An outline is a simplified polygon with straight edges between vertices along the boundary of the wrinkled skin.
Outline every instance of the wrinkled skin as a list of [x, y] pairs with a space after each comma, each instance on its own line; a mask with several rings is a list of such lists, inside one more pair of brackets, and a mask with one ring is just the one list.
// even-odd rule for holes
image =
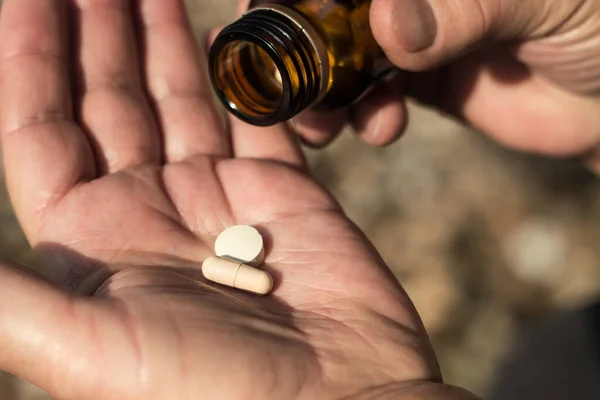
[[[375, 87], [371, 93], [353, 107], [328, 114], [305, 112], [293, 124], [307, 143], [322, 146], [330, 142], [345, 122], [350, 121], [365, 142], [380, 146], [392, 143], [401, 135], [409, 117], [405, 105], [405, 98], [413, 98], [466, 122], [504, 145], [522, 151], [550, 156], [579, 158], [596, 172], [600, 172], [600, 73], [600, 0], [372, 0], [371, 23], [373, 34], [388, 56], [403, 71], [394, 78]], [[428, 3], [432, 11], [428, 12], [416, 7], [420, 3]], [[427, 31], [431, 36], [429, 42], [423, 39]]]
[[[145, 0], [135, 10], [121, 0], [5, 0], [0, 23], [0, 119], [5, 168], [12, 201], [29, 240], [43, 258], [51, 282], [5, 262], [0, 268], [0, 367], [33, 382], [61, 400], [206, 399], [278, 399], [391, 398], [398, 400], [434, 399], [472, 399], [468, 393], [442, 384], [437, 363], [416, 311], [373, 248], [345, 216], [335, 201], [308, 176], [297, 142], [284, 125], [262, 130], [230, 120], [226, 129], [215, 110], [181, 1]], [[200, 274], [200, 264], [210, 253], [216, 234], [233, 223], [258, 226], [267, 240], [266, 268], [274, 275], [276, 287], [272, 296], [258, 298], [205, 282]]]
[[[12, 200], [27, 236], [44, 260], [52, 283], [7, 263], [0, 268], [0, 366], [50, 391], [58, 399], [270, 398], [281, 399], [367, 398], [405, 400], [438, 399], [446, 400], [473, 399], [469, 393], [442, 384], [435, 357], [411, 303], [367, 241], [345, 217], [335, 202], [309, 178], [295, 139], [284, 125], [260, 130], [232, 120], [224, 127], [215, 110], [180, 0], [139, 0], [135, 14], [123, 0], [5, 0], [0, 25], [0, 124], [6, 174]], [[583, 155], [594, 169], [600, 135], [598, 106], [599, 8], [598, 0], [470, 0], [460, 1], [430, 0], [435, 15], [422, 23], [410, 12], [418, 0], [374, 0], [371, 17], [375, 36], [393, 62], [406, 71], [432, 70], [424, 74], [404, 73], [378, 87], [353, 108], [326, 115], [307, 113], [292, 124], [306, 142], [323, 146], [349, 120], [368, 143], [383, 146], [398, 137], [406, 121], [404, 95], [411, 95], [460, 117], [500, 141], [519, 149], [560, 156]], [[233, 223], [255, 224], [268, 239], [266, 268], [275, 276], [276, 287], [272, 297], [256, 298], [203, 282], [199, 269], [220, 230]], [[435, 40], [428, 46], [403, 27], [430, 27], [435, 20]]]

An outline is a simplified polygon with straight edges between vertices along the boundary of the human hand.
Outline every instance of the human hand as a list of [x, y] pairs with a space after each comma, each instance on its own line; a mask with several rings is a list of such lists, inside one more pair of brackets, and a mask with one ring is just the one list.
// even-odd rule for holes
[[[334, 200], [307, 176], [301, 153], [286, 127], [256, 128], [231, 119], [226, 130], [217, 115], [181, 0], [127, 1], [5, 0], [0, 21], [0, 127], [7, 183], [17, 214], [32, 245], [42, 256], [53, 284], [15, 265], [0, 265], [0, 367], [36, 384], [60, 399], [112, 400], [155, 399], [291, 399], [374, 398], [402, 400], [472, 398], [462, 390], [441, 384], [438, 366], [421, 323], [407, 297], [369, 243], [344, 215]], [[257, 225], [267, 239], [266, 267], [273, 275], [277, 285], [271, 297], [254, 297], [207, 283], [201, 276], [200, 264], [211, 252], [216, 234], [231, 224]]]
[[[468, 0], [455, 1], [435, 0], [372, 0], [371, 21], [374, 35], [392, 62], [403, 70], [392, 82], [385, 82], [350, 110], [341, 110], [334, 116], [320, 115], [314, 112], [307, 113], [308, 119], [321, 121], [316, 130], [308, 129], [308, 140], [318, 144], [327, 143], [339, 130], [341, 121], [351, 121], [365, 141], [377, 145], [389, 144], [399, 136], [406, 119], [404, 96], [410, 96], [459, 117], [503, 144], [521, 150], [556, 156], [582, 156], [600, 172], [600, 74], [600, 2], [596, 0]], [[304, 127], [300, 124], [300, 133], [305, 134]]]

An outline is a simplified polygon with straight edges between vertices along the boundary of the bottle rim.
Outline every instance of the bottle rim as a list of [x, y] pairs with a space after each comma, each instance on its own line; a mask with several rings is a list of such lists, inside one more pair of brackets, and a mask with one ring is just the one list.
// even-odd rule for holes
[[[245, 122], [260, 126], [270, 126], [290, 119], [319, 100], [324, 93], [324, 87], [328, 82], [329, 71], [323, 76], [324, 65], [322, 48], [315, 48], [315, 39], [307, 36], [311, 33], [299, 25], [291, 10], [274, 9], [270, 7], [259, 7], [252, 10], [239, 20], [225, 28], [217, 37], [211, 48], [209, 56], [209, 66], [212, 84], [218, 98], [228, 111]], [[243, 102], [239, 99], [230, 99], [222, 88], [232, 82], [223, 82], [223, 56], [227, 56], [228, 47], [236, 43], [248, 43], [262, 50], [271, 61], [279, 73], [281, 86], [281, 94], [278, 107], [271, 112], [260, 115], [250, 115], [239, 108], [235, 101]], [[312, 54], [316, 52], [317, 60], [313, 59]], [[290, 67], [296, 70], [290, 72]], [[243, 89], [238, 85], [237, 90]]]
[[[292, 83], [290, 75], [286, 67], [283, 57], [272, 47], [265, 43], [263, 39], [254, 34], [249, 32], [234, 31], [220, 34], [212, 45], [210, 53], [210, 74], [212, 78], [213, 87], [219, 99], [227, 109], [230, 112], [240, 119], [246, 122], [261, 126], [270, 126], [286, 119], [286, 110], [291, 102]], [[271, 113], [261, 116], [250, 115], [240, 110], [233, 100], [229, 98], [223, 90], [219, 87], [218, 83], [220, 79], [218, 73], [220, 58], [223, 51], [234, 42], [245, 42], [256, 46], [263, 50], [273, 63], [281, 76], [282, 93], [280, 103], [277, 109]]]
[[328, 49], [315, 28], [307, 19], [307, 18], [297, 11], [288, 7], [278, 4], [269, 4], [267, 5], [259, 5], [248, 11], [246, 15], [262, 10], [269, 10], [281, 14], [292, 23], [301, 31], [318, 57], [321, 79], [319, 96], [317, 101], [322, 99], [326, 94], [329, 87], [330, 72], [330, 63]]

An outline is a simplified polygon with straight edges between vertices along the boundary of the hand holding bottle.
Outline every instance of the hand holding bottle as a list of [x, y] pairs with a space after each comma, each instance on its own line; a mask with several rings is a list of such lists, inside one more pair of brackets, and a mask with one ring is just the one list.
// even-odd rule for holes
[[[407, 113], [401, 103], [404, 96], [411, 96], [457, 116], [502, 143], [516, 149], [557, 156], [583, 156], [591, 167], [599, 170], [598, 150], [600, 139], [600, 2], [595, 0], [373, 0], [370, 20], [374, 36], [391, 60], [401, 69], [413, 72], [401, 73], [394, 82], [382, 85], [353, 109], [337, 112], [343, 116], [318, 115], [319, 120], [329, 119], [317, 130], [308, 130], [307, 139], [323, 143], [337, 133], [341, 119], [350, 118], [367, 142], [378, 145], [391, 143], [397, 137]], [[300, 132], [305, 133], [307, 129], [298, 123]], [[316, 116], [307, 115], [309, 122]]]

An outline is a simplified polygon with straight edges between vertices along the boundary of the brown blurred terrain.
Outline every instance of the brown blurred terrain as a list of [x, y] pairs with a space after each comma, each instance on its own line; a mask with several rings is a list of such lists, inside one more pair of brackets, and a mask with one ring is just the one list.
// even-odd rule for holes
[[[400, 142], [387, 149], [368, 148], [347, 132], [326, 151], [308, 151], [315, 175], [337, 196], [349, 214], [368, 234], [412, 297], [430, 332], [447, 382], [467, 388], [487, 398], [502, 399], [591, 399], [600, 397], [593, 384], [586, 383], [586, 375], [575, 370], [579, 365], [590, 374], [599, 352], [591, 329], [600, 321], [593, 309], [578, 310], [594, 302], [600, 292], [600, 181], [576, 164], [521, 155], [500, 148], [476, 133], [423, 108], [411, 104], [411, 120], [409, 132]], [[0, 258], [36, 265], [11, 211], [3, 186], [0, 192]], [[188, 0], [190, 14], [200, 39], [206, 27], [229, 22], [233, 17], [234, 0]], [[0, 377], [0, 400], [36, 400], [49, 398], [37, 389], [5, 375]], [[584, 390], [576, 398], [568, 385]], [[535, 385], [550, 391], [544, 395]]]

